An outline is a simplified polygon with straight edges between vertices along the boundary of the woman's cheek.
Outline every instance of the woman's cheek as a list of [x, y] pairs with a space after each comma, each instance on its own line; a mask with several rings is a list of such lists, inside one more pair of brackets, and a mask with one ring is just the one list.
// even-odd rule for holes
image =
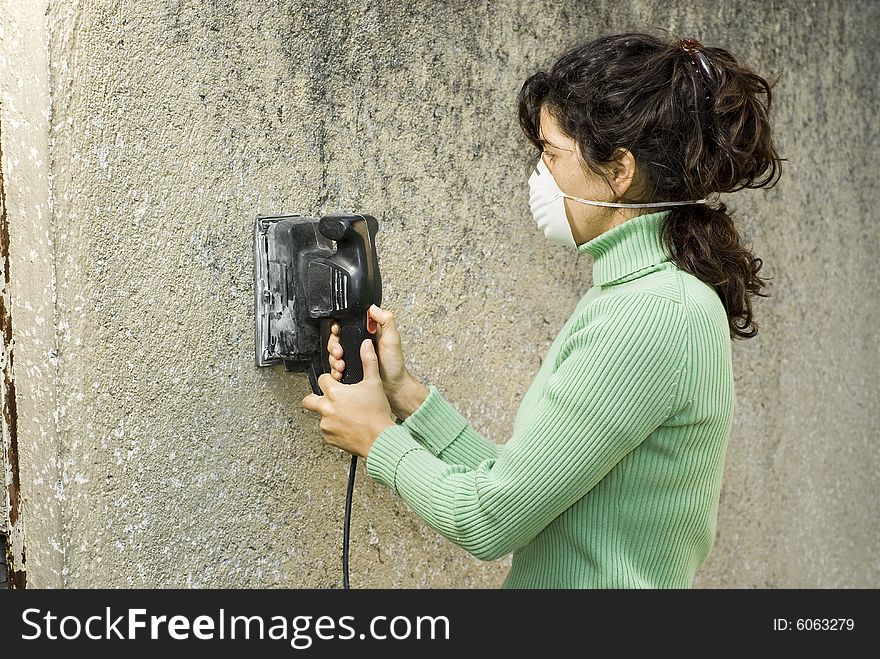
[[574, 196], [579, 196], [577, 188], [578, 186], [576, 181], [567, 170], [560, 167], [556, 169], [560, 172], [558, 179], [555, 174], [554, 176], [558, 185], [562, 191], [566, 194]]

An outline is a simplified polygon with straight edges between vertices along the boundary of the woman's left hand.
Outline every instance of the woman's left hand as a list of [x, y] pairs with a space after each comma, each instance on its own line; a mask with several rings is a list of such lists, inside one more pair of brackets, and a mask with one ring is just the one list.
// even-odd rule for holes
[[309, 394], [301, 400], [304, 408], [321, 414], [320, 428], [326, 442], [355, 455], [366, 457], [376, 438], [385, 429], [395, 424], [379, 372], [378, 359], [371, 339], [364, 339], [360, 348], [364, 376], [362, 381], [354, 384], [344, 384], [334, 379], [330, 373], [321, 374], [317, 382], [324, 395]]

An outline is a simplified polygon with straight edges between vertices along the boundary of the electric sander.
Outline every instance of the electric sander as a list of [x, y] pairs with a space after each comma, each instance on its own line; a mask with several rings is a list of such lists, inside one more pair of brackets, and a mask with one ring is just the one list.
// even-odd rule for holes
[[[328, 345], [333, 322], [339, 323], [339, 340], [344, 352], [343, 384], [353, 384], [363, 380], [363, 368], [360, 357], [360, 344], [369, 337], [375, 344], [377, 326], [367, 313], [371, 305], [381, 306], [381, 281], [375, 239], [379, 227], [375, 217], [359, 214], [337, 214], [316, 218], [297, 215], [260, 216], [256, 218], [254, 236], [254, 258], [256, 325], [256, 366], [263, 367], [283, 363], [286, 371], [307, 372], [313, 393], [323, 395], [317, 381], [321, 374], [330, 372]], [[343, 588], [349, 589], [348, 553], [351, 505], [358, 456], [353, 455], [350, 464], [343, 533]]]

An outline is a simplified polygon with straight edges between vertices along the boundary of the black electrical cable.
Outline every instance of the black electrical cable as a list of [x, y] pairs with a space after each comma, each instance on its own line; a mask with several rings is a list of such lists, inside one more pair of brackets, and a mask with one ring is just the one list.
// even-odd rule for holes
[[343, 550], [342, 554], [343, 576], [343, 589], [350, 589], [349, 578], [349, 547], [350, 525], [351, 510], [353, 493], [357, 463], [357, 456], [353, 454], [351, 459], [345, 506], [343, 533]]

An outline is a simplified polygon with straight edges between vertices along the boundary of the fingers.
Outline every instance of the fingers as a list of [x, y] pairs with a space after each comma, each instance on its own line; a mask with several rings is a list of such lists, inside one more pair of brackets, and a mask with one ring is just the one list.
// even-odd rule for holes
[[400, 341], [399, 333], [396, 324], [396, 320], [393, 313], [387, 309], [383, 309], [375, 305], [371, 305], [369, 309], [370, 316], [379, 324], [380, 328], [378, 333], [381, 340], [396, 343]]
[[317, 383], [324, 395], [315, 397], [320, 398], [319, 404], [324, 401], [326, 401], [328, 397], [332, 397], [333, 393], [333, 387], [337, 386], [337, 384], [329, 374], [323, 372], [317, 379]]
[[330, 330], [331, 333], [329, 337], [327, 347], [332, 354], [334, 346], [339, 346], [339, 326], [338, 322], [334, 321], [331, 325]]
[[[344, 360], [336, 359], [332, 355], [327, 358], [331, 368], [331, 375], [338, 380], [341, 380], [343, 372], [345, 368], [345, 364]], [[340, 351], [341, 354], [341, 348]]]
[[[327, 346], [328, 352], [328, 362], [331, 369], [330, 374], [336, 381], [342, 381], [345, 364], [343, 357], [343, 349], [339, 340], [339, 324], [335, 320], [330, 327], [330, 335]], [[399, 335], [397, 331], [394, 317], [392, 312], [382, 309], [374, 304], [369, 309], [370, 316], [381, 326], [378, 333], [380, 341], [384, 335], [385, 340], [399, 341]], [[369, 350], [376, 362], [378, 373], [378, 359], [372, 341]], [[360, 348], [364, 348], [363, 342]]]
[[323, 373], [317, 379], [317, 384], [323, 395], [319, 395], [315, 393], [309, 393], [301, 401], [304, 408], [310, 411], [319, 413], [322, 417], [322, 424], [325, 416], [329, 413], [332, 408], [330, 400], [334, 397], [335, 391], [335, 387], [339, 386], [328, 373]]
[[343, 350], [339, 340], [339, 323], [334, 321], [331, 325], [330, 329], [331, 333], [328, 342], [327, 347], [329, 354], [328, 360], [331, 370], [332, 377], [338, 381], [342, 380], [345, 363], [342, 359], [343, 355]]
[[383, 309], [373, 303], [368, 310], [370, 315], [379, 325], [384, 327], [390, 318], [393, 318], [393, 314], [389, 311]]

